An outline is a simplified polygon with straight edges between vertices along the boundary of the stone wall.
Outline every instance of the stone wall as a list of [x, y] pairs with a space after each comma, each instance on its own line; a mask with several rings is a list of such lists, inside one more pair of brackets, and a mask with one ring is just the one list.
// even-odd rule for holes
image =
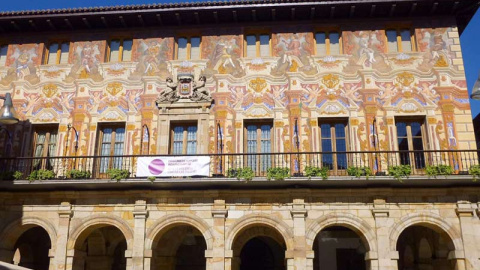
[[52, 241], [50, 269], [71, 269], [75, 256], [79, 256], [81, 245], [90, 232], [107, 224], [118, 228], [125, 238], [127, 245], [127, 269], [149, 269], [154, 248], [159, 240], [157, 236], [176, 226], [189, 225], [198, 230], [205, 240], [207, 269], [235, 269], [240, 247], [250, 238], [256, 236], [267, 236], [284, 243], [287, 269], [313, 269], [314, 254], [312, 249], [315, 238], [320, 231], [331, 226], [341, 226], [351, 229], [361, 238], [366, 250], [365, 258], [370, 269], [397, 270], [398, 252], [396, 248], [398, 237], [409, 226], [418, 225], [432, 229], [452, 242], [452, 249], [448, 251], [448, 260], [454, 263], [456, 269], [479, 269], [480, 250], [478, 245], [480, 228], [478, 195], [477, 188], [457, 188], [439, 189], [435, 188], [395, 189], [370, 188], [361, 193], [354, 189], [294, 190], [223, 191], [219, 190], [195, 191], [168, 191], [62, 192], [3, 194], [0, 215], [0, 259], [10, 263], [14, 245], [20, 235], [30, 227], [39, 226], [45, 229]]

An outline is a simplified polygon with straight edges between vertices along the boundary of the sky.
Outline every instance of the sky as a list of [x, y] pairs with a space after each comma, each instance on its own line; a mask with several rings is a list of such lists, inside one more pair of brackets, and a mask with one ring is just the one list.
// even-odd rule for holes
[[[160, 3], [183, 2], [191, 2], [194, 0], [166, 0], [168, 1], [156, 0], [151, 1], [145, 0], [13, 0], [1, 0], [0, 11], [13, 11], [39, 9], [51, 9], [66, 8], [81, 7], [104, 6], [119, 5], [142, 4]], [[460, 38], [468, 87], [470, 93], [475, 82], [478, 77], [480, 70], [480, 53], [478, 53], [478, 48], [480, 48], [480, 38], [477, 33], [480, 33], [480, 11], [478, 11], [472, 19]], [[474, 100], [470, 100], [471, 104], [473, 118], [480, 113], [480, 101]]]

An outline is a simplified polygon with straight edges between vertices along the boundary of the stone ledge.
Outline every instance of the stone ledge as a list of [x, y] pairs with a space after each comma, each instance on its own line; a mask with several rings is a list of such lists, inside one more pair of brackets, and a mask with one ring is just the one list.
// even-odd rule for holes
[[389, 176], [371, 176], [368, 180], [364, 177], [359, 178], [348, 176], [335, 176], [323, 181], [321, 178], [294, 177], [288, 178], [282, 181], [269, 181], [262, 177], [255, 178], [249, 182], [242, 181], [235, 178], [164, 178], [155, 180], [153, 183], [146, 179], [142, 178], [134, 178], [122, 180], [119, 182], [107, 179], [64, 180], [49, 180], [30, 182], [26, 180], [10, 181], [4, 181], [0, 182], [0, 190], [9, 191], [28, 191], [51, 190], [59, 191], [72, 190], [174, 190], [182, 190], [189, 189], [193, 190], [212, 189], [265, 189], [288, 188], [369, 188], [379, 187], [398, 188], [423, 187], [480, 187], [480, 181], [474, 183], [472, 177], [468, 175], [453, 175], [434, 178], [430, 178], [426, 176], [413, 176], [404, 179], [400, 182]]

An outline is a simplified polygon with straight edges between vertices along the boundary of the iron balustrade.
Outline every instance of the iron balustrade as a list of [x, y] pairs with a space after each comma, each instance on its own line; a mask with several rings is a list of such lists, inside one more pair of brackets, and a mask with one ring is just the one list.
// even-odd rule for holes
[[[480, 150], [447, 150], [441, 151], [426, 150], [422, 151], [365, 151], [355, 152], [351, 151], [343, 152], [310, 152], [268, 153], [209, 154], [191, 155], [192, 156], [210, 156], [210, 176], [228, 176], [229, 171], [247, 167], [251, 168], [256, 177], [266, 176], [268, 168], [288, 168], [291, 176], [303, 176], [306, 166], [321, 167], [328, 167], [330, 176], [348, 176], [347, 169], [351, 167], [369, 167], [374, 175], [388, 175], [388, 168], [392, 166], [407, 165], [411, 167], [413, 175], [426, 175], [426, 167], [431, 166], [447, 165], [453, 169], [453, 174], [466, 174], [471, 166], [479, 164]], [[135, 179], [137, 158], [141, 157], [184, 156], [189, 155], [124, 155], [120, 156], [77, 156], [43, 157], [22, 157], [0, 158], [0, 172], [2, 176], [17, 171], [22, 173], [24, 179], [35, 170], [46, 169], [54, 171], [56, 179], [66, 178], [69, 171], [73, 169], [91, 172], [91, 178], [108, 178], [107, 169], [113, 168], [127, 170], [131, 173], [131, 177]]]

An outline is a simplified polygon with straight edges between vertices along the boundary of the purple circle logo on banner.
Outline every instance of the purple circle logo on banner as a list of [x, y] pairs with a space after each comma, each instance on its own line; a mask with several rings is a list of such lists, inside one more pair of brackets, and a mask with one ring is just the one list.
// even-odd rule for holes
[[162, 173], [164, 171], [165, 167], [165, 163], [160, 159], [155, 159], [151, 161], [148, 167], [149, 170], [151, 174], [158, 175]]

